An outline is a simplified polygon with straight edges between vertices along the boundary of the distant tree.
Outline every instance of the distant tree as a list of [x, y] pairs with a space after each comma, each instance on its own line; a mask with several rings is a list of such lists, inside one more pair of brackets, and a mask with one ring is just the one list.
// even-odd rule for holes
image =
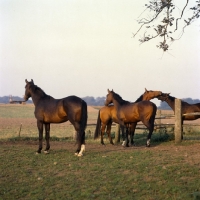
[[[148, 17], [142, 17], [137, 21], [140, 25], [139, 29], [133, 35], [134, 38], [144, 27], [145, 30], [142, 38], [138, 39], [142, 43], [147, 42], [158, 37], [162, 38], [160, 43], [156, 46], [164, 51], [169, 50], [170, 43], [176, 40], [180, 39], [184, 32], [185, 28], [192, 24], [196, 20], [200, 17], [200, 0], [193, 1], [191, 0], [183, 0], [178, 3], [184, 2], [183, 8], [174, 0], [149, 0], [147, 4], [145, 4], [146, 9], [144, 10], [142, 14], [146, 11], [148, 13]], [[179, 29], [181, 33], [179, 37], [175, 39], [175, 32]], [[188, 8], [188, 4], [192, 2], [193, 6], [189, 7], [189, 11], [185, 9]]]
[[105, 101], [105, 97], [97, 97], [95, 100], [95, 98], [91, 96], [87, 96], [82, 98], [85, 102], [86, 101], [87, 104], [91, 106], [103, 106]]

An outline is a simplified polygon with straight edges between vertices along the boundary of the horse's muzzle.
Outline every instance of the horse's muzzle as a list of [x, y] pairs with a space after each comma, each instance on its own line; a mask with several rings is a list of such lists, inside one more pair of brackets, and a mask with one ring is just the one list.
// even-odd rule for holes
[[26, 101], [29, 99], [27, 98], [29, 97], [25, 96], [22, 98]]

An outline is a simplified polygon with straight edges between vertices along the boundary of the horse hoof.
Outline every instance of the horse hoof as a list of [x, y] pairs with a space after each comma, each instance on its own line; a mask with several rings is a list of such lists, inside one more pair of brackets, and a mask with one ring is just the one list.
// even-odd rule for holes
[[122, 144], [122, 146], [126, 147], [125, 146], [125, 141], [123, 141]]
[[84, 155], [79, 153], [77, 156], [80, 157]]
[[78, 153], [76, 151], [75, 156], [78, 156]]
[[44, 152], [45, 154], [49, 154], [49, 151], [45, 150]]

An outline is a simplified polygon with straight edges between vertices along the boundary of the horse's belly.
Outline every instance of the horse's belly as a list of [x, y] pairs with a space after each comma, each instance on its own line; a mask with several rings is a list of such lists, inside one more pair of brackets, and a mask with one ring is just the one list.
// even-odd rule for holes
[[62, 118], [58, 116], [54, 115], [55, 116], [45, 116], [44, 118], [44, 122], [47, 123], [62, 123], [68, 121], [67, 115], [66, 117], [62, 117]]
[[125, 123], [129, 123], [136, 122], [140, 121], [140, 118], [138, 114], [136, 113], [132, 113], [124, 115], [121, 117], [122, 122], [123, 120], [124, 122]]
[[200, 118], [200, 116], [198, 115], [191, 115], [193, 116], [187, 115], [189, 116], [185, 116], [184, 119], [185, 120], [195, 120], [199, 118]]

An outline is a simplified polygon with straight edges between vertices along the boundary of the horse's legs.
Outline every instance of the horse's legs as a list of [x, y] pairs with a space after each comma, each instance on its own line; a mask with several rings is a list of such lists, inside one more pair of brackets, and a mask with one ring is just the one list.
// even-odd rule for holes
[[104, 145], [105, 145], [103, 140], [103, 136], [105, 132], [106, 124], [103, 124], [102, 122], [101, 131], [101, 144]]
[[148, 136], [147, 137], [147, 141], [146, 146], [149, 147], [150, 147], [150, 143], [152, 132], [153, 134], [154, 126], [154, 120], [149, 119], [151, 120], [147, 121], [143, 121], [144, 125], [148, 128], [149, 132]]
[[44, 152], [45, 153], [49, 153], [48, 150], [50, 149], [50, 145], [49, 141], [50, 137], [50, 122], [49, 124], [45, 124], [45, 134], [46, 144], [46, 148]]
[[129, 136], [128, 138], [129, 132], [129, 125], [127, 123], [126, 128], [126, 132], [125, 136], [126, 134], [125, 145], [127, 147], [129, 147]]
[[114, 145], [111, 135], [111, 130], [112, 122], [108, 122], [106, 131], [109, 138], [110, 144]]
[[122, 146], [125, 146], [126, 144], [126, 136], [124, 131], [125, 127], [121, 125], [120, 124], [120, 128], [122, 132], [122, 139], [123, 143], [122, 141]]
[[[129, 139], [128, 138], [129, 128], [128, 123], [126, 126], [120, 125], [120, 127], [122, 131], [122, 140], [123, 138], [122, 146], [130, 147], [129, 146]], [[124, 134], [124, 129], [126, 129], [126, 131]]]
[[39, 133], [39, 148], [37, 152], [37, 153], [41, 153], [42, 147], [43, 133], [43, 123], [38, 120], [37, 121], [37, 125]]
[[125, 140], [125, 135], [124, 130], [124, 126], [121, 126], [120, 124], [120, 128], [122, 132], [122, 137], [123, 143]]
[[77, 142], [78, 146], [77, 149], [75, 153], [75, 155], [80, 156], [82, 156], [83, 151], [85, 151], [85, 130], [81, 136], [80, 137], [81, 132], [80, 131], [80, 124], [78, 122], [74, 122], [73, 124], [77, 134], [76, 138], [77, 136]]
[[183, 119], [181, 119], [181, 128], [182, 126], [181, 134], [181, 138], [183, 141]]
[[135, 130], [137, 123], [131, 123], [130, 126], [130, 135], [131, 141], [131, 145], [134, 146], [134, 139], [133, 141]]

